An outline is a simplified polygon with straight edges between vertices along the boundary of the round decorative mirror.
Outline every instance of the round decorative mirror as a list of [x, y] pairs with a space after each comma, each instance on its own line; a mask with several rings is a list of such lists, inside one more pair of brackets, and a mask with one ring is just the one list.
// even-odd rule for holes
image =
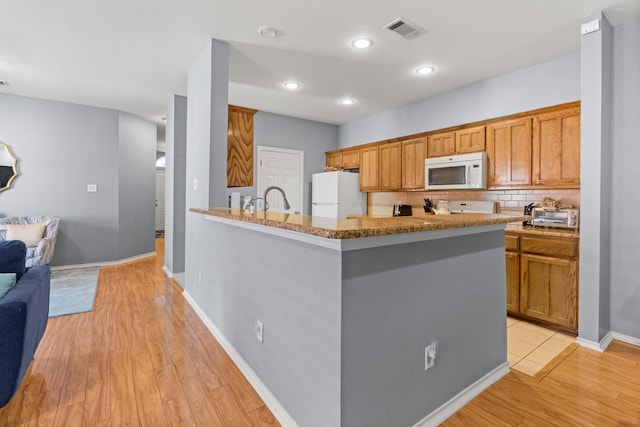
[[17, 159], [12, 155], [8, 145], [0, 143], [0, 192], [10, 188], [13, 180], [18, 176], [17, 169]]

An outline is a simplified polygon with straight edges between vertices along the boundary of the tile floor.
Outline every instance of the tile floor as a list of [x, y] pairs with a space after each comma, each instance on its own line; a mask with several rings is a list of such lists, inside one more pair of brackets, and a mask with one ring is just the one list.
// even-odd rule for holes
[[512, 369], [517, 370], [528, 375], [533, 376], [571, 344], [576, 342], [575, 337], [538, 326], [513, 318], [507, 316], [507, 353], [508, 361]]

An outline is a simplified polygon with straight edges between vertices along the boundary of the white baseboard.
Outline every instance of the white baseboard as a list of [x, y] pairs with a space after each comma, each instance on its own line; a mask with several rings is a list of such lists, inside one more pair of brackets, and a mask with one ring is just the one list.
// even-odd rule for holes
[[414, 427], [436, 427], [456, 412], [491, 385], [510, 372], [509, 363], [505, 362], [465, 389], [414, 425]]
[[608, 332], [599, 342], [589, 340], [579, 337], [576, 338], [576, 342], [580, 345], [586, 348], [600, 352], [604, 352], [614, 339], [612, 332]]
[[637, 346], [640, 346], [640, 338], [638, 338], [618, 333], [614, 332], [612, 332], [613, 338], [620, 341]]
[[192, 307], [226, 352], [250, 383], [281, 425], [285, 427], [299, 427], [295, 421], [243, 358], [231, 343], [217, 327], [194, 300], [186, 290], [182, 294]]
[[96, 267], [117, 265], [134, 261], [154, 256], [157, 254], [153, 251], [128, 258], [120, 260], [104, 262], [92, 263], [80, 264], [59, 266], [55, 266], [51, 267], [51, 270], [63, 270], [77, 268], [83, 268]]

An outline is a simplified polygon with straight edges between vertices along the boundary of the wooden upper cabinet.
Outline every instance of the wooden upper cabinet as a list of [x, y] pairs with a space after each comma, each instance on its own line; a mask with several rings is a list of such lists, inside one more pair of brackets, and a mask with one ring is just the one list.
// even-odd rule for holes
[[337, 169], [341, 169], [342, 167], [343, 158], [342, 153], [341, 151], [334, 151], [330, 152], [326, 152], [326, 160], [325, 165], [328, 167], [332, 167]]
[[363, 192], [374, 191], [379, 189], [379, 146], [361, 148], [359, 151], [360, 157], [360, 169], [359, 173], [360, 185], [360, 190]]
[[532, 185], [560, 188], [579, 188], [580, 184], [580, 107], [574, 107], [533, 117], [532, 172]]
[[529, 117], [524, 119], [512, 120], [498, 123], [487, 126], [487, 134], [486, 149], [488, 165], [488, 188], [494, 188], [516, 186], [527, 186], [531, 184], [531, 126], [532, 121]]
[[380, 153], [379, 182], [379, 189], [385, 191], [401, 190], [402, 176], [402, 170], [401, 166], [402, 162], [401, 147], [401, 142], [394, 142], [392, 143], [386, 143], [379, 146]]
[[402, 152], [402, 190], [420, 189], [424, 190], [425, 186], [425, 182], [424, 161], [427, 155], [427, 137], [423, 137], [406, 140], [401, 142]]
[[345, 149], [341, 151], [342, 157], [342, 169], [358, 169], [360, 166], [360, 156], [359, 149]]
[[455, 154], [455, 132], [447, 132], [445, 133], [435, 134], [428, 136], [427, 143], [427, 153], [428, 157], [438, 157], [451, 155]]
[[455, 150], [457, 154], [480, 152], [485, 150], [485, 126], [478, 126], [455, 131]]
[[227, 156], [227, 187], [245, 187], [253, 185], [253, 117], [257, 110], [237, 106], [229, 105], [228, 110], [228, 133]]

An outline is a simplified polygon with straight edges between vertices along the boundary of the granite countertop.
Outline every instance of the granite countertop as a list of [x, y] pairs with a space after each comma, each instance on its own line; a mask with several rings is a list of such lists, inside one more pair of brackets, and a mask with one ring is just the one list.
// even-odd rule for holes
[[191, 212], [288, 230], [333, 239], [347, 239], [408, 233], [441, 230], [499, 224], [527, 220], [527, 216], [518, 216], [494, 214], [474, 214], [432, 215], [401, 217], [366, 217], [346, 219], [337, 219], [271, 212], [265, 215], [262, 211], [252, 212], [236, 208], [216, 208], [202, 209], [190, 208]]
[[505, 232], [514, 232], [522, 234], [556, 237], [580, 238], [579, 230], [572, 229], [568, 229], [544, 227], [539, 226], [535, 227], [528, 225], [523, 225], [521, 221], [516, 223], [508, 223]]

